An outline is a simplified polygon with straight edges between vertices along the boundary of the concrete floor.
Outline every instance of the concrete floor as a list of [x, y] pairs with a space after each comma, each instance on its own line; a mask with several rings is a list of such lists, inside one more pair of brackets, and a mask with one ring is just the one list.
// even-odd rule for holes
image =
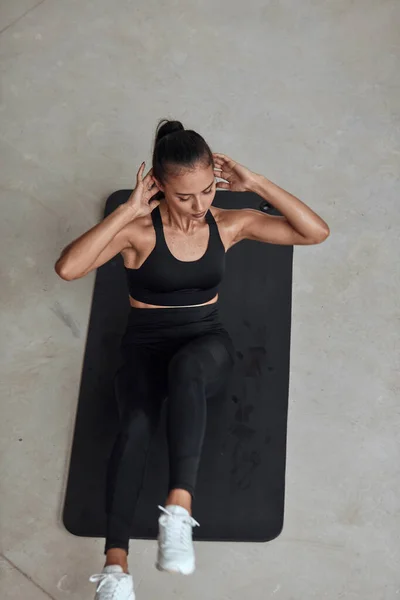
[[52, 268], [61, 248], [99, 221], [106, 195], [115, 189], [132, 186], [140, 161], [149, 160], [154, 129], [159, 117], [177, 118], [203, 134], [215, 151], [226, 153], [300, 197], [329, 223], [332, 236], [321, 246], [295, 248], [289, 427], [285, 527], [280, 537], [269, 544], [197, 544], [198, 570], [194, 577], [168, 578], [154, 570], [155, 542], [132, 543], [131, 568], [135, 576], [138, 599], [279, 600], [394, 600], [400, 597], [399, 356], [399, 204], [399, 3], [395, 0], [276, 0], [241, 3], [236, 1], [130, 0], [3, 0], [0, 6], [1, 100], [1, 215], [0, 222], [1, 300], [1, 528], [0, 595], [2, 600], [91, 599], [95, 590], [87, 577], [101, 568], [103, 540], [75, 538], [62, 528], [61, 514], [92, 292], [95, 274], [69, 284], [59, 279]]

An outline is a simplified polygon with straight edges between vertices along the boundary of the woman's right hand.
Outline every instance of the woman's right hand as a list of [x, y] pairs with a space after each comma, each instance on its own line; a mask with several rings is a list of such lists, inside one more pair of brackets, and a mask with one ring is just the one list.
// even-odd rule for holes
[[152, 200], [153, 196], [160, 191], [154, 178], [152, 168], [143, 179], [143, 174], [145, 166], [145, 162], [143, 162], [138, 171], [137, 176], [137, 181], [136, 186], [126, 203], [133, 211], [135, 218], [143, 217], [149, 214], [160, 204], [160, 200]]

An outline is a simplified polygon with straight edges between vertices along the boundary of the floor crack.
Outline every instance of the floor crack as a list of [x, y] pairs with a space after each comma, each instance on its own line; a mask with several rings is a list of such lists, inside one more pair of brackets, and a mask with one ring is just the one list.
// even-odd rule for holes
[[0, 557], [17, 571], [24, 577], [28, 580], [48, 598], [51, 600], [57, 600], [52, 596], [42, 587], [37, 583], [28, 575], [3, 554], [0, 554]]
[[1, 30], [0, 31], [0, 35], [8, 29], [17, 23], [20, 19], [24, 18], [27, 14], [34, 10], [46, 0], [41, 0], [40, 2], [23, 13], [23, 14], [7, 25]]

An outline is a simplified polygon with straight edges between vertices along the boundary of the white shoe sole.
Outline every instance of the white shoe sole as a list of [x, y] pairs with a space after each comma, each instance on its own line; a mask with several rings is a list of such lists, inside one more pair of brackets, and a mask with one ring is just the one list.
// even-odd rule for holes
[[190, 575], [195, 571], [195, 564], [191, 563], [184, 565], [179, 565], [172, 563], [168, 564], [168, 563], [163, 564], [161, 561], [157, 561], [155, 566], [159, 571], [163, 572], [167, 572], [171, 574], [175, 574]]

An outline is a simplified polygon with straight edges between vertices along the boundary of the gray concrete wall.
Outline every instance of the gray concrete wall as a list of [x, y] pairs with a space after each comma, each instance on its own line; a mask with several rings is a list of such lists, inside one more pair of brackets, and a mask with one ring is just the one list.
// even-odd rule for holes
[[399, 268], [395, 258], [399, 251], [399, 3], [394, 0], [282, 0], [244, 2], [163, 0], [73, 0], [3, 1], [0, 7], [1, 98], [0, 109], [1, 214], [0, 218], [1, 304], [1, 549], [5, 558], [0, 562], [2, 599], [90, 599], [95, 591], [86, 578], [101, 568], [103, 540], [73, 538], [63, 528], [60, 517], [95, 274], [69, 284], [59, 279], [52, 268], [61, 248], [99, 221], [107, 193], [133, 184], [140, 161], [149, 160], [154, 127], [161, 116], [176, 118], [202, 133], [215, 151], [226, 153], [303, 199], [330, 224], [331, 237], [321, 246], [295, 248], [294, 266], [293, 317], [285, 530], [270, 544], [197, 544], [199, 569], [192, 578], [166, 578], [154, 570], [154, 542], [132, 543], [131, 564], [140, 600], [180, 598], [219, 600], [260, 599], [394, 600], [400, 596], [399, 556]]

